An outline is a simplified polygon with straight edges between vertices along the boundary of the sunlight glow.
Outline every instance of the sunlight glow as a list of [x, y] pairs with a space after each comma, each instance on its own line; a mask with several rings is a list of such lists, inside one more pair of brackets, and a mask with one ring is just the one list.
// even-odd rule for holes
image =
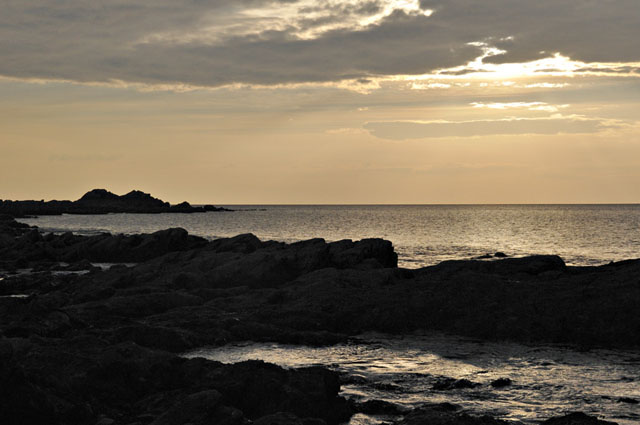
[[336, 0], [327, 2], [318, 0], [302, 0], [295, 2], [271, 3], [265, 6], [246, 9], [235, 9], [231, 5], [222, 19], [218, 11], [203, 17], [201, 26], [186, 30], [149, 34], [133, 44], [183, 44], [197, 42], [216, 44], [230, 37], [255, 36], [259, 37], [262, 33], [275, 31], [283, 32], [303, 40], [314, 39], [327, 32], [340, 29], [359, 30], [378, 23], [395, 12], [400, 11], [408, 15], [430, 17], [434, 10], [420, 8], [419, 0], [382, 0], [379, 7], [363, 8], [361, 0]]
[[505, 53], [505, 51], [490, 47], [483, 47], [483, 55], [465, 65], [451, 68], [438, 70], [429, 76], [429, 78], [439, 77], [444, 78], [452, 78], [459, 77], [479, 79], [486, 78], [501, 79], [529, 77], [552, 76], [571, 77], [576, 75], [605, 76], [615, 75], [640, 77], [637, 72], [640, 68], [640, 63], [588, 63], [574, 60], [557, 52], [549, 57], [524, 63], [505, 63], [499, 64], [485, 63], [483, 59]]
[[565, 82], [534, 81], [545, 78], [601, 77], [625, 77], [640, 78], [640, 62], [620, 63], [605, 62], [589, 63], [578, 61], [557, 53], [542, 59], [520, 63], [485, 63], [486, 58], [506, 53], [505, 51], [490, 46], [483, 42], [474, 42], [467, 44], [481, 48], [483, 54], [464, 65], [444, 69], [440, 69], [428, 74], [418, 75], [399, 75], [388, 78], [392, 80], [410, 82], [409, 87], [414, 90], [440, 89], [462, 87], [466, 87], [472, 84], [481, 87], [504, 87], [534, 89], [539, 88], [547, 89], [568, 87], [571, 83]]
[[483, 108], [500, 110], [513, 109], [527, 109], [533, 111], [557, 112], [561, 109], [567, 108], [571, 105], [566, 104], [560, 105], [551, 105], [544, 102], [509, 102], [505, 103], [495, 102], [490, 103], [472, 102], [470, 105], [474, 108]]
[[263, 21], [267, 26], [260, 30], [282, 30], [293, 27], [295, 35], [302, 39], [313, 39], [326, 32], [339, 29], [347, 29], [356, 30], [380, 23], [385, 18], [397, 11], [401, 11], [408, 15], [422, 15], [428, 17], [433, 14], [433, 10], [421, 10], [419, 0], [381, 0], [382, 6], [377, 10], [368, 10], [361, 8], [362, 1], [356, 0], [342, 0], [327, 2], [321, 2], [317, 0], [303, 0], [296, 3], [271, 5], [267, 8], [258, 8], [245, 11], [244, 15]]

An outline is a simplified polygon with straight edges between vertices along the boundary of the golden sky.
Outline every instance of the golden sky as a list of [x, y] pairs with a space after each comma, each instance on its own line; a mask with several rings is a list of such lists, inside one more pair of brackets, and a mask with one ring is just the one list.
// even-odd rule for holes
[[91, 188], [102, 187], [121, 194], [137, 188], [172, 202], [218, 203], [561, 203], [640, 202], [640, 9], [636, 0], [466, 0], [276, 1], [114, 0], [101, 2], [29, 0], [8, 0], [0, 17], [0, 199], [75, 199]]

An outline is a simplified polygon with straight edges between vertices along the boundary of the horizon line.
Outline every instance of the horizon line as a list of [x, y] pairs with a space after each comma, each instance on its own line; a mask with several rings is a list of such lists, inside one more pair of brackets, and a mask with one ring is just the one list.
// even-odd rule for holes
[[603, 205], [640, 205], [640, 202], [583, 202], [567, 203], [549, 202], [511, 203], [224, 203], [216, 202], [212, 203], [192, 203], [193, 206], [198, 206], [210, 204], [218, 206], [509, 206], [531, 206], [535, 205], [540, 206], [563, 205], [572, 206]]

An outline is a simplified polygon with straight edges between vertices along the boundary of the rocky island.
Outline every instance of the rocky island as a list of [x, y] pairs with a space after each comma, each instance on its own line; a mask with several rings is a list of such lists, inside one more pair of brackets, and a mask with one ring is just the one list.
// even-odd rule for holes
[[[340, 396], [340, 384], [349, 378], [321, 367], [286, 369], [256, 360], [229, 365], [200, 358], [186, 358], [179, 354], [202, 346], [218, 346], [235, 341], [263, 341], [313, 345], [336, 344], [368, 330], [400, 334], [423, 329], [497, 340], [573, 344], [581, 347], [640, 348], [640, 260], [630, 260], [597, 267], [569, 267], [557, 256], [455, 261], [415, 270], [398, 268], [392, 243], [381, 239], [329, 242], [319, 239], [289, 244], [261, 240], [250, 234], [210, 241], [190, 235], [183, 229], [170, 229], [146, 235], [102, 235], [44, 234], [5, 215], [0, 217], [0, 420], [4, 424], [170, 425], [195, 424], [317, 425], [345, 423], [355, 413], [392, 413], [395, 425], [507, 424], [498, 418], [471, 415], [452, 403], [430, 404], [406, 413], [390, 403], [372, 400], [362, 404]], [[547, 425], [611, 424], [581, 412], [561, 417], [540, 419]], [[97, 267], [94, 263], [126, 263], [137, 264]], [[465, 385], [449, 380], [442, 385]], [[509, 383], [495, 381], [496, 389]]]
[[0, 200], [0, 213], [20, 217], [42, 215], [80, 214], [134, 213], [193, 213], [215, 211], [229, 211], [229, 210], [211, 205], [193, 206], [186, 201], [175, 205], [170, 205], [169, 203], [153, 197], [149, 194], [138, 190], [134, 190], [124, 195], [120, 196], [104, 189], [95, 189], [88, 192], [76, 201], [43, 201], [20, 201]]

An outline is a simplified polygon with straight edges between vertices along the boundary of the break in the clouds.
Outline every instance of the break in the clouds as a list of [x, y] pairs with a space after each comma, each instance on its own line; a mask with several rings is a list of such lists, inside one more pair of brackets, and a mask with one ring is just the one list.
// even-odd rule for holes
[[455, 121], [434, 121], [430, 122], [412, 121], [404, 121], [370, 122], [363, 127], [376, 137], [393, 140], [452, 137], [466, 137], [500, 135], [522, 135], [527, 134], [538, 135], [596, 133], [609, 128], [615, 127], [620, 124], [603, 120], [572, 116], [557, 116], [538, 118], [509, 118], [489, 120]]
[[490, 109], [504, 110], [509, 109], [526, 109], [532, 111], [557, 112], [561, 109], [569, 107], [569, 105], [551, 105], [544, 102], [494, 102], [490, 103], [472, 102], [471, 107], [483, 109], [485, 108]]
[[80, 82], [153, 84], [215, 87], [238, 83], [243, 84], [275, 85], [308, 82], [367, 81], [372, 78], [427, 74], [448, 69], [461, 73], [474, 71], [465, 68], [468, 64], [480, 61], [488, 66], [506, 63], [521, 63], [561, 57], [580, 64], [581, 69], [636, 75], [640, 54], [640, 11], [637, 0], [394, 0], [337, 1], [301, 0], [245, 0], [232, 2], [219, 0], [115, 0], [100, 2], [77, 0], [5, 0], [0, 15], [0, 76], [22, 79], [66, 80]]

